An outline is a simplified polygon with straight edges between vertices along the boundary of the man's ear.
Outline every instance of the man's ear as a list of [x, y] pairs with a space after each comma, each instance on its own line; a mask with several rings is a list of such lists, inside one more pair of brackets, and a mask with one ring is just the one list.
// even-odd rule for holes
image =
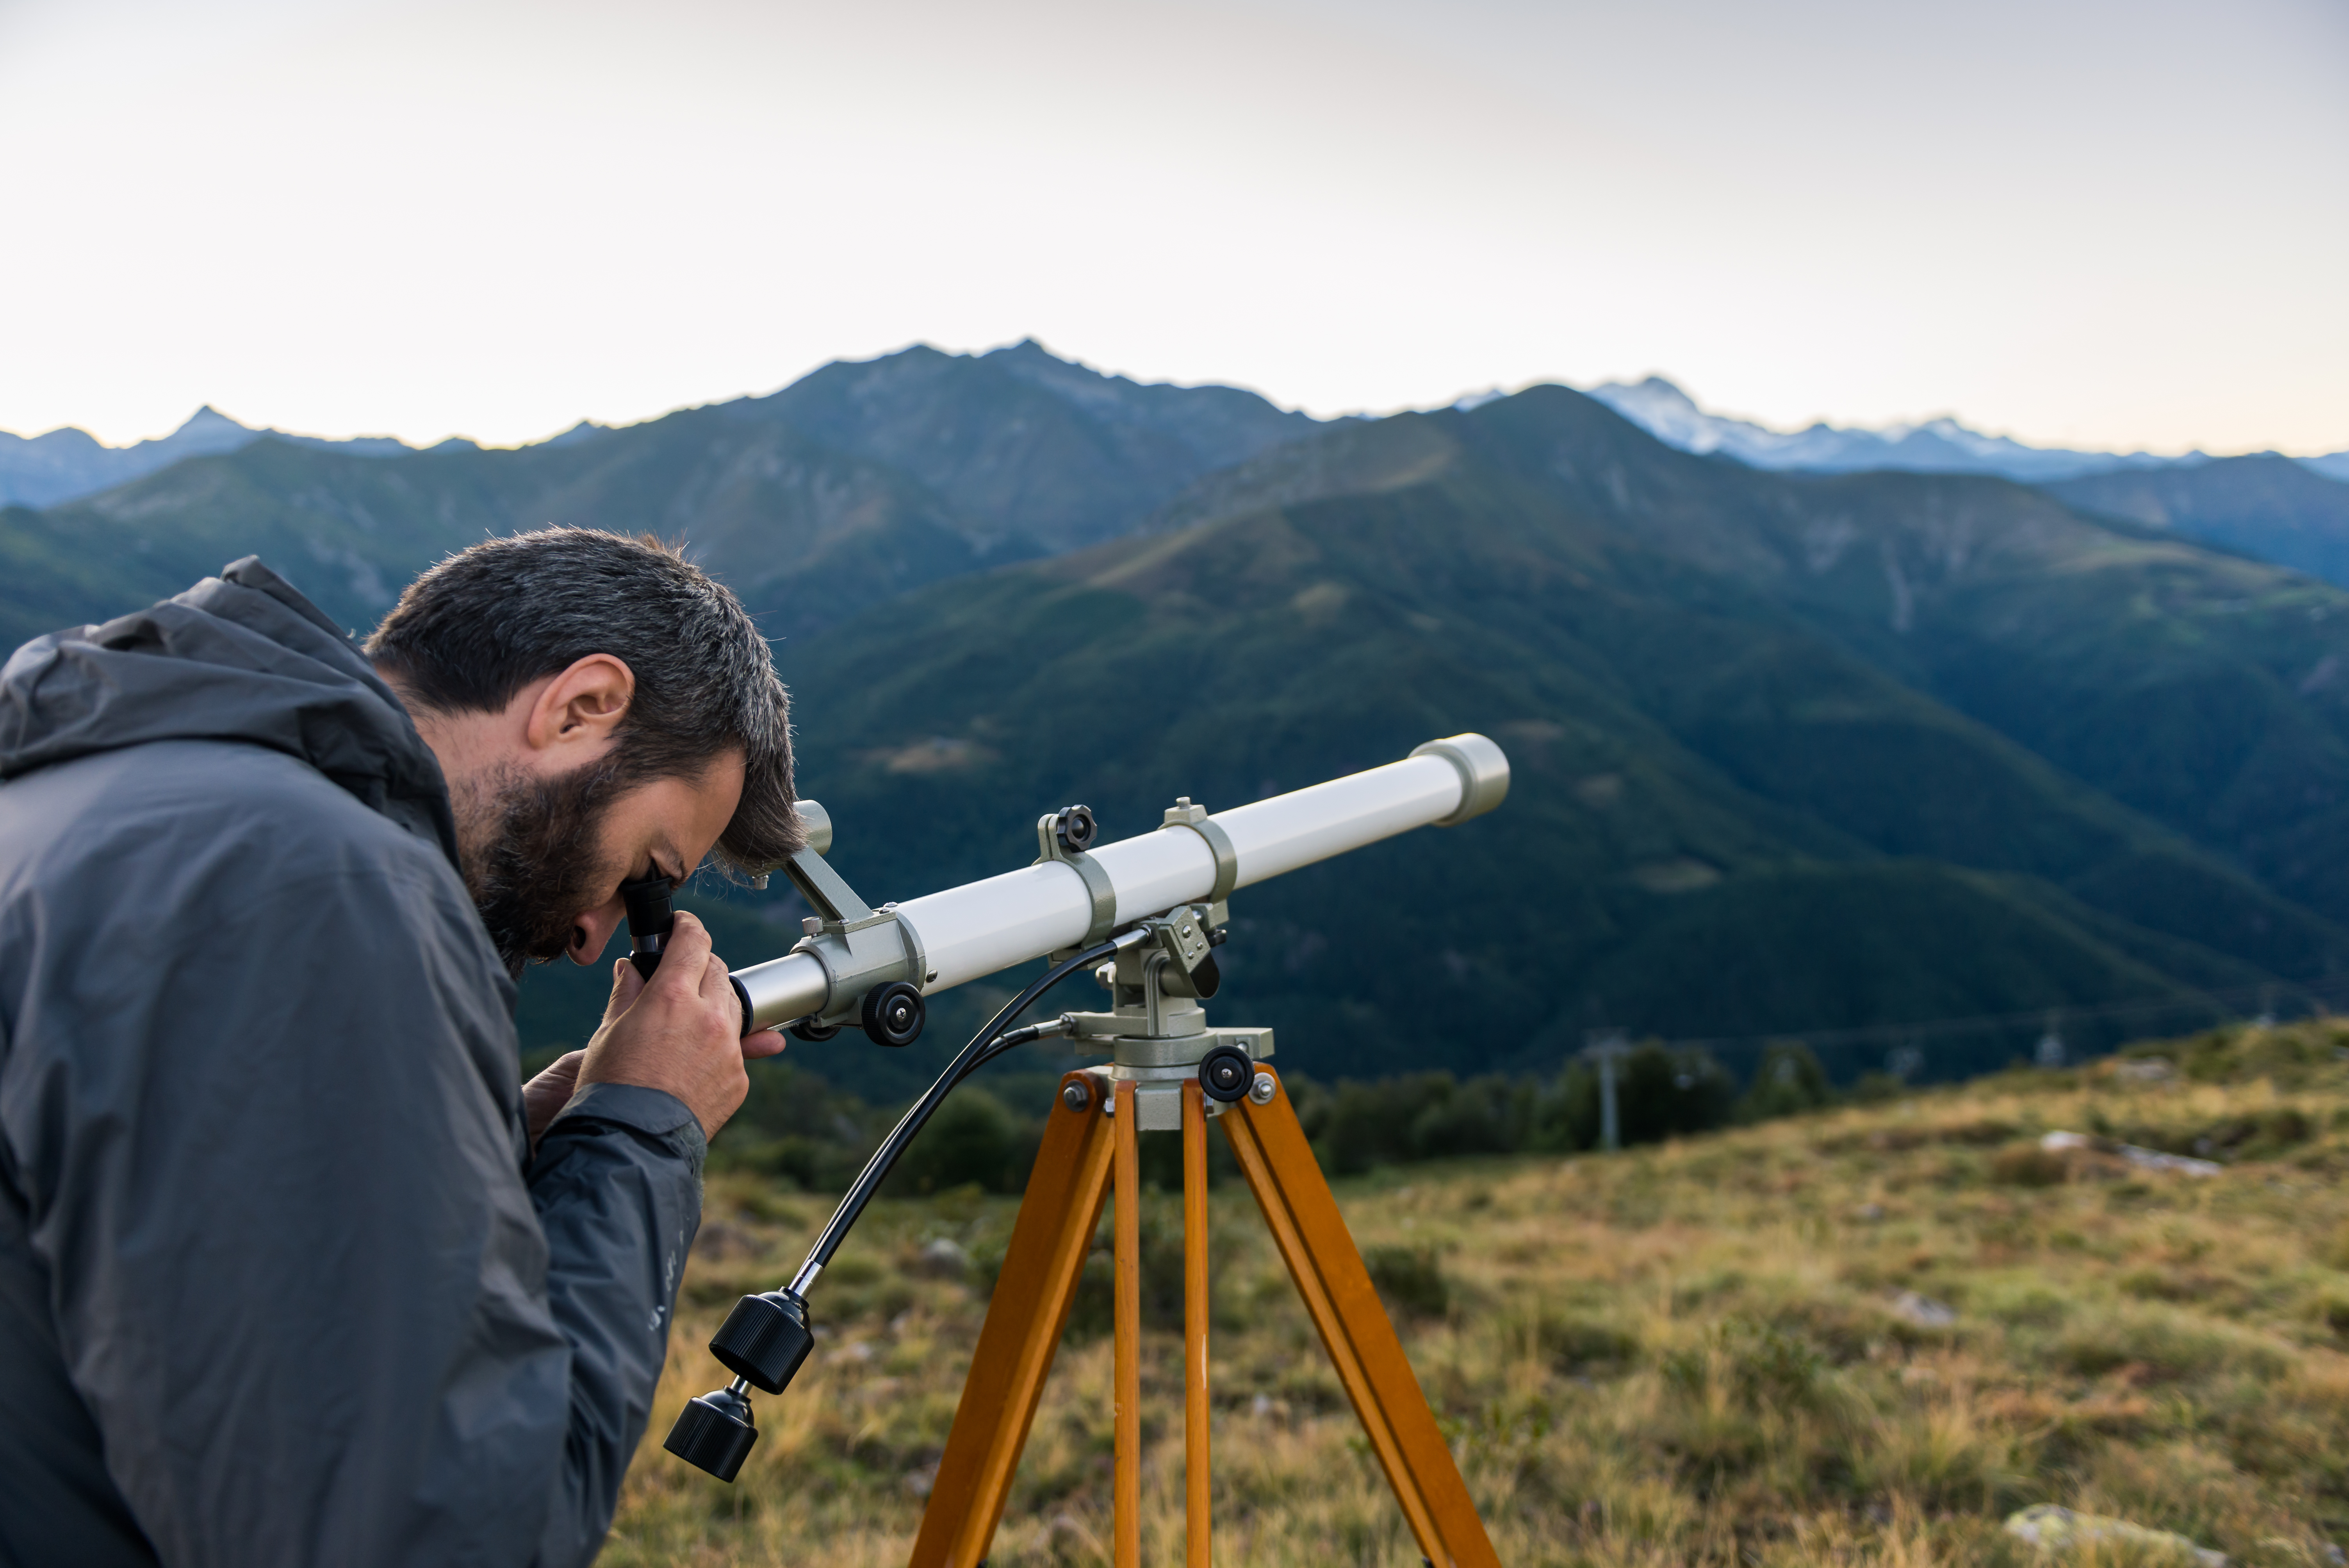
[[616, 656], [596, 653], [581, 658], [552, 679], [540, 691], [524, 720], [524, 741], [533, 752], [576, 758], [600, 750], [625, 716], [633, 698], [634, 676], [628, 665]]

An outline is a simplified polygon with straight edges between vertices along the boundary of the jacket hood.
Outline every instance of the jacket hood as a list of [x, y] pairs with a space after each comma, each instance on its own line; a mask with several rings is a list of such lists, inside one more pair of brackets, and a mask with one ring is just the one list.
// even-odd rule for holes
[[445, 779], [402, 705], [347, 635], [256, 557], [245, 557], [170, 600], [108, 623], [50, 634], [23, 645], [0, 668], [0, 780], [93, 753], [161, 740], [215, 740], [253, 743], [298, 758], [378, 812], [437, 842], [456, 865], [456, 833]]

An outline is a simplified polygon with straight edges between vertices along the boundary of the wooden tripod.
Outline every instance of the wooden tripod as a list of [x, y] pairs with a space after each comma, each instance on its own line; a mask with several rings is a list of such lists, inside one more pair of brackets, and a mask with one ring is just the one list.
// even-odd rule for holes
[[[1098, 1069], [1069, 1073], [1050, 1115], [911, 1558], [912, 1568], [978, 1568], [998, 1525], [1107, 1194], [1114, 1192], [1114, 1568], [1140, 1568], [1140, 1295], [1139, 1177], [1133, 1081]], [[1259, 1063], [1254, 1091], [1217, 1118], [1425, 1559], [1442, 1568], [1498, 1568], [1498, 1560], [1276, 1073]], [[1207, 1365], [1206, 1103], [1195, 1080], [1184, 1087], [1186, 1568], [1210, 1568]]]

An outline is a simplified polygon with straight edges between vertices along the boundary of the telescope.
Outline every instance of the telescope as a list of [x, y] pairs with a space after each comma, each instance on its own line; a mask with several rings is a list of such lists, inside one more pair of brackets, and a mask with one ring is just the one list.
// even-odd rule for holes
[[[1508, 791], [1509, 765], [1499, 747], [1480, 734], [1463, 734], [1418, 746], [1405, 759], [1216, 813], [1185, 797], [1167, 809], [1158, 829], [1102, 845], [1091, 810], [1073, 805], [1037, 820], [1037, 859], [1027, 867], [899, 903], [868, 906], [826, 861], [833, 827], [820, 805], [800, 802], [809, 844], [781, 868], [813, 909], [797, 945], [785, 956], [733, 972], [746, 1032], [783, 1026], [804, 1040], [827, 1039], [853, 1023], [881, 1046], [906, 1046], [922, 1032], [927, 995], [1043, 958], [1050, 966], [994, 1016], [884, 1140], [784, 1289], [742, 1297], [709, 1344], [734, 1383], [688, 1402], [664, 1446], [701, 1469], [731, 1481], [757, 1439], [750, 1392], [781, 1393], [812, 1348], [807, 1294], [895, 1159], [953, 1087], [995, 1056], [1030, 1040], [1066, 1037], [1075, 1051], [1108, 1054], [1109, 1068], [1070, 1077], [1055, 1113], [1133, 1111], [1123, 1131], [1184, 1130], [1188, 1103], [1199, 1119], [1278, 1095], [1278, 1077], [1257, 1066], [1274, 1053], [1269, 1029], [1208, 1027], [1201, 1003], [1216, 995], [1231, 894], [1271, 878], [1423, 826], [1453, 826], [1493, 810]], [[1114, 1005], [1014, 1028], [1016, 1017], [1068, 975], [1095, 966]], [[635, 961], [648, 973], [666, 934], [667, 902], [631, 883], [627, 894]]]

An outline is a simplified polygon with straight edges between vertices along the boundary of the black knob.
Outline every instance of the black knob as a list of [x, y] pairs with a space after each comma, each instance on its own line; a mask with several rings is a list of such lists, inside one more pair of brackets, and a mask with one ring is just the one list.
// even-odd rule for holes
[[877, 986], [867, 992], [861, 1006], [861, 1023], [865, 1033], [874, 1043], [893, 1047], [909, 1045], [921, 1035], [926, 1020], [926, 1005], [919, 990], [902, 980]]
[[749, 1400], [727, 1388], [688, 1400], [665, 1441], [665, 1449], [722, 1480], [732, 1482], [755, 1443], [757, 1433]]
[[813, 1336], [806, 1319], [804, 1300], [789, 1290], [741, 1297], [709, 1343], [709, 1348], [720, 1364], [765, 1393], [781, 1393], [812, 1349]]
[[1226, 1103], [1236, 1102], [1246, 1097], [1253, 1080], [1255, 1070], [1254, 1063], [1245, 1049], [1236, 1045], [1225, 1044], [1213, 1047], [1201, 1060], [1198, 1071], [1203, 1091], [1209, 1099]]
[[823, 1024], [812, 1016], [796, 1021], [788, 1026], [788, 1033], [807, 1043], [820, 1043], [832, 1039], [840, 1033], [842, 1026]]
[[1063, 848], [1073, 852], [1081, 852], [1087, 850], [1097, 835], [1098, 825], [1095, 818], [1088, 807], [1081, 804], [1072, 806], [1060, 813], [1056, 825], [1056, 835]]

